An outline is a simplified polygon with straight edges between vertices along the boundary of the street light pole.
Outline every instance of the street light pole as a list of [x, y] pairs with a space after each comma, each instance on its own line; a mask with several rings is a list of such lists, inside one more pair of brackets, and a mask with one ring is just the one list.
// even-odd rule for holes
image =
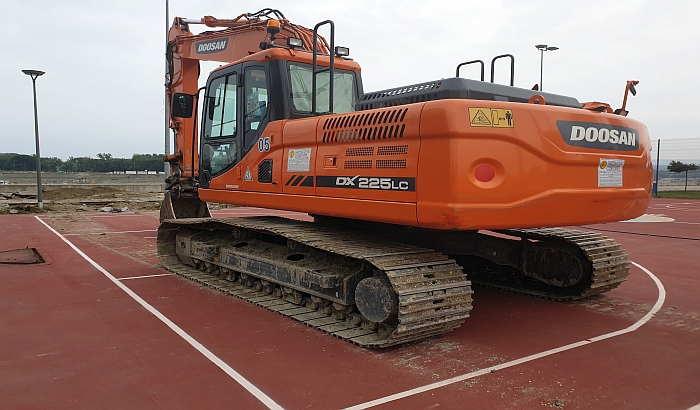
[[553, 46], [549, 46], [545, 44], [540, 44], [535, 46], [541, 53], [540, 77], [539, 90], [539, 92], [543, 90], [542, 86], [543, 72], [543, 55], [545, 51], [554, 51], [560, 49], [557, 47]]
[[22, 70], [23, 73], [31, 77], [33, 84], [34, 113], [35, 125], [36, 156], [37, 184], [37, 192], [38, 208], [43, 209], [42, 193], [41, 174], [40, 149], [39, 139], [38, 122], [37, 102], [36, 91], [36, 79], [46, 73], [45, 72], [36, 70]]
[[[167, 156], [170, 154], [170, 133], [169, 124], [170, 120], [167, 90], [164, 94], [165, 130], [164, 131], [165, 136], [165, 140], [164, 155]], [[169, 24], [169, 4], [168, 0], [166, 0], [166, 14], [165, 12], [166, 20], [166, 24], [165, 37], [166, 49], [168, 46]], [[170, 165], [168, 162], [164, 162], [164, 174], [165, 178], [168, 178], [170, 174]], [[166, 79], [169, 75], [169, 63], [166, 58], [165, 67], [165, 71]]]

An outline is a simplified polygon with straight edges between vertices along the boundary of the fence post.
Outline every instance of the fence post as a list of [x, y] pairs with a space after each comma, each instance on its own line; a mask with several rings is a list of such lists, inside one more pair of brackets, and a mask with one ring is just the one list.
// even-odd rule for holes
[[660, 140], [661, 139], [657, 140], [657, 154], [656, 167], [656, 171], [655, 180], [653, 184], [652, 194], [656, 196], [658, 195], [658, 182], [659, 168], [660, 148]]

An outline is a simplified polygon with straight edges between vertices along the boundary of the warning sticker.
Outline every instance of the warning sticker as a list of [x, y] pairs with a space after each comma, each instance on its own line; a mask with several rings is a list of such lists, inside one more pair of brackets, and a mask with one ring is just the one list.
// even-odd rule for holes
[[514, 127], [512, 110], [508, 109], [480, 108], [476, 107], [477, 108], [470, 107], [469, 110], [470, 125], [476, 127], [512, 128]]
[[310, 168], [310, 162], [312, 149], [310, 148], [301, 149], [289, 150], [287, 157], [287, 172], [309, 172]]
[[247, 181], [252, 181], [253, 179], [251, 171], [250, 171], [249, 167], [247, 167], [244, 176], [244, 180]]
[[623, 187], [623, 178], [622, 176], [623, 172], [624, 160], [612, 159], [600, 159], [598, 170], [598, 187]]

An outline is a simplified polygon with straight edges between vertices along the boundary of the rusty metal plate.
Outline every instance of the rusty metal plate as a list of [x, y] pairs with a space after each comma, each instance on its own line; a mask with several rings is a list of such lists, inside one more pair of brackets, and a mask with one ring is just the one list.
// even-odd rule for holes
[[0, 252], [0, 264], [36, 264], [45, 262], [39, 253], [36, 248], [26, 248], [24, 249], [20, 249], [4, 251]]

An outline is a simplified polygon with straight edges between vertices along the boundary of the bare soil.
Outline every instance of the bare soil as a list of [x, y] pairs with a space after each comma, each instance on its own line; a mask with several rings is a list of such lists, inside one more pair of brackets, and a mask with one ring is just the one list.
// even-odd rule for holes
[[[99, 185], [106, 184], [143, 183], [162, 183], [164, 180], [164, 175], [160, 174], [156, 175], [150, 174], [116, 174], [97, 172], [65, 173], [46, 172], [42, 172], [42, 183], [47, 184], [95, 184]], [[6, 184], [36, 184], [36, 172], [8, 171], [0, 171], [0, 179]]]
[[[50, 190], [43, 193], [43, 199], [49, 201], [55, 201], [76, 200], [80, 201], [85, 198], [96, 199], [123, 199], [129, 197], [130, 193], [112, 188], [101, 186], [86, 188], [63, 188]], [[136, 194], [142, 196], [145, 194]]]
[[44, 210], [37, 208], [36, 196], [12, 196], [8, 198], [0, 195], [0, 213], [30, 213], [53, 212], [65, 213], [76, 212], [94, 212], [98, 211], [107, 212], [132, 212], [155, 211], [159, 210], [163, 195], [162, 193], [133, 193], [103, 186], [96, 186], [83, 188], [57, 188], [43, 193], [43, 200]]

